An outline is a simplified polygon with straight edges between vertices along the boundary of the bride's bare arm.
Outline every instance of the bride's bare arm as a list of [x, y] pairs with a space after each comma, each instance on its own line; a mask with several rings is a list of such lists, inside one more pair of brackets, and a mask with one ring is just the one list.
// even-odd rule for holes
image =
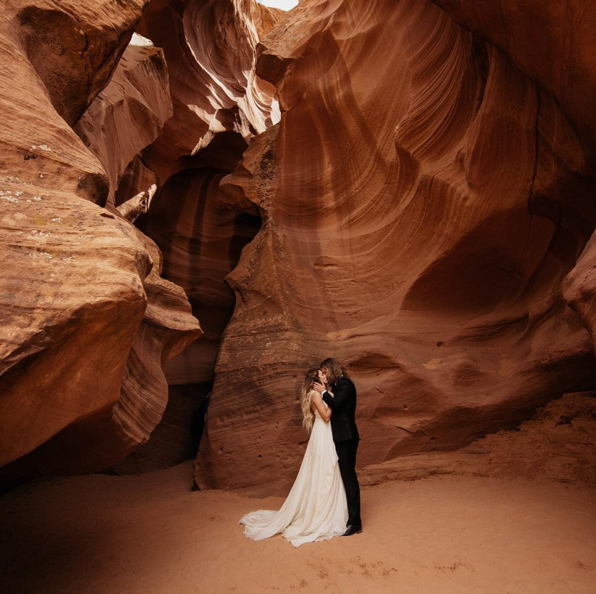
[[326, 407], [319, 393], [313, 390], [311, 397], [311, 407], [316, 408], [321, 416], [325, 422], [329, 422], [332, 412], [330, 408]]

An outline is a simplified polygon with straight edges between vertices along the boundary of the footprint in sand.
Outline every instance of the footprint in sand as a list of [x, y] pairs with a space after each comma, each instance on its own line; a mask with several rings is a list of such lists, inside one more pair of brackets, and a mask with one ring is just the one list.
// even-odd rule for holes
[[472, 566], [465, 563], [456, 562], [450, 565], [436, 565], [435, 568], [443, 572], [454, 572], [461, 569], [465, 569], [469, 571], [475, 571]]
[[[397, 573], [397, 569], [393, 567], [387, 567], [383, 561], [364, 563], [360, 557], [357, 557], [351, 560], [352, 565], [357, 567], [362, 576], [371, 578], [375, 578], [380, 576], [387, 577], [393, 573]], [[351, 570], [347, 573], [352, 574]]]

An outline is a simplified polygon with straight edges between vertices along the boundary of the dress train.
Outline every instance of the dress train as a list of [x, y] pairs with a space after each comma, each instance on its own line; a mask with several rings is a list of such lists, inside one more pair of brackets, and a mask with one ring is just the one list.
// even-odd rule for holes
[[330, 423], [324, 421], [316, 410], [315, 417], [310, 437], [301, 466], [295, 481], [283, 505], [278, 511], [270, 510], [252, 511], [241, 518], [240, 523], [245, 525], [244, 536], [253, 540], [262, 540], [281, 532], [293, 546], [298, 547], [305, 543], [326, 540], [345, 533], [348, 516], [346, 495], [340, 472]]

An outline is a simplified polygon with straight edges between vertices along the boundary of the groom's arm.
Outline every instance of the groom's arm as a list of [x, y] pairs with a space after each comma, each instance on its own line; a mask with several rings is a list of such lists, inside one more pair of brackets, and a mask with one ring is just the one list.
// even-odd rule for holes
[[337, 412], [344, 408], [349, 401], [352, 395], [352, 386], [348, 383], [344, 383], [337, 386], [333, 396], [326, 390], [322, 395], [324, 402], [330, 407], [333, 412]]
[[334, 398], [329, 391], [325, 390], [321, 395], [323, 400], [329, 407], [332, 411], [336, 411], [335, 410], [336, 403]]

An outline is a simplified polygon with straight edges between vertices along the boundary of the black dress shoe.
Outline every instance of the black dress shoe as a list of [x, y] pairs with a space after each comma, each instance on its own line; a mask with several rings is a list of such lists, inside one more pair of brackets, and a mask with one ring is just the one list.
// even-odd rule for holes
[[346, 530], [345, 533], [341, 536], [349, 536], [363, 532], [362, 531], [362, 526], [360, 525], [348, 525]]

